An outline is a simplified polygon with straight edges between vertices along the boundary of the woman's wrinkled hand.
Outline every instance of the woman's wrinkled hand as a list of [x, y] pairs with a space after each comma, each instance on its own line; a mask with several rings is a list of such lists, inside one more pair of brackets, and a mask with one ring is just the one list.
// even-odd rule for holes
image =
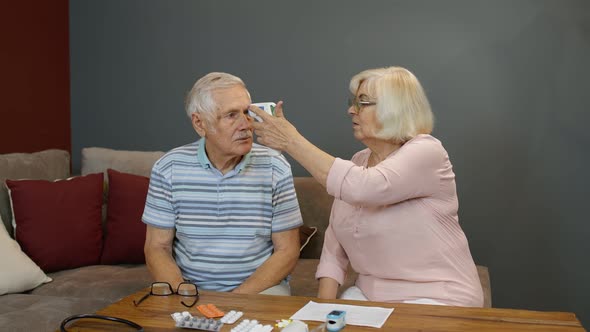
[[261, 144], [274, 149], [288, 152], [288, 148], [294, 141], [300, 135], [295, 127], [284, 117], [283, 108], [283, 101], [279, 101], [275, 108], [275, 115], [273, 116], [267, 113], [255, 105], [250, 105], [249, 109], [257, 115], [263, 120], [262, 122], [254, 121], [252, 125], [258, 138], [257, 141]]

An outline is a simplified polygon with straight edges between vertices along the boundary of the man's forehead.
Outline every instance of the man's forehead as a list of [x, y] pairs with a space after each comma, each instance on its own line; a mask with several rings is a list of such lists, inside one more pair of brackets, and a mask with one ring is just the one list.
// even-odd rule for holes
[[243, 108], [248, 106], [251, 102], [250, 95], [246, 88], [240, 85], [237, 85], [233, 87], [214, 90], [212, 93], [213, 98], [218, 106], [218, 110], [224, 110], [236, 108]]

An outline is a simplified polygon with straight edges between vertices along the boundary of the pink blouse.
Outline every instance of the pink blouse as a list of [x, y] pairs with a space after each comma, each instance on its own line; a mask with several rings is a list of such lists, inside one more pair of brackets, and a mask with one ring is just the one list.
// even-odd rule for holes
[[437, 139], [429, 135], [417, 135], [374, 167], [366, 168], [370, 150], [366, 149], [355, 154], [351, 161], [336, 159], [328, 174], [327, 183], [327, 192], [335, 197], [329, 225], [326, 231], [321, 259], [315, 278], [330, 277], [342, 285], [349, 262], [354, 270], [359, 273], [356, 284], [371, 301], [397, 302], [427, 298], [451, 305], [481, 307], [483, 303], [483, 293], [475, 265], [471, 256], [467, 240], [458, 222], [458, 200], [456, 192], [455, 177], [446, 151]]

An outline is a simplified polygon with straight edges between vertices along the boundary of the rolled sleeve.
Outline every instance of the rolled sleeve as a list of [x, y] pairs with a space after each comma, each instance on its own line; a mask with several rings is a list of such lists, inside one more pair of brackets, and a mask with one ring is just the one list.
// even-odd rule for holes
[[343, 284], [346, 277], [346, 271], [341, 270], [339, 266], [329, 262], [321, 263], [318, 267], [315, 277], [318, 279], [325, 277], [331, 278], [337, 281], [341, 285]]
[[329, 194], [333, 196], [337, 199], [341, 199], [341, 192], [344, 181], [346, 176], [351, 168], [355, 166], [351, 161], [347, 161], [340, 158], [336, 158], [329, 171], [327, 179], [327, 183], [326, 187]]

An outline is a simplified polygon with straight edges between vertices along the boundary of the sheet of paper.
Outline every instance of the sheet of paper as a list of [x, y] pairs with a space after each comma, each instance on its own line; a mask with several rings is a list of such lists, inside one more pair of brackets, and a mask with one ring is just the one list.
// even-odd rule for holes
[[307, 304], [290, 317], [292, 319], [305, 320], [309, 320], [325, 322], [327, 314], [333, 310], [341, 310], [346, 312], [346, 316], [345, 321], [347, 325], [353, 325], [374, 327], [378, 328], [382, 327], [385, 322], [394, 309], [389, 308], [349, 305], [326, 303], [317, 303], [310, 300]]

